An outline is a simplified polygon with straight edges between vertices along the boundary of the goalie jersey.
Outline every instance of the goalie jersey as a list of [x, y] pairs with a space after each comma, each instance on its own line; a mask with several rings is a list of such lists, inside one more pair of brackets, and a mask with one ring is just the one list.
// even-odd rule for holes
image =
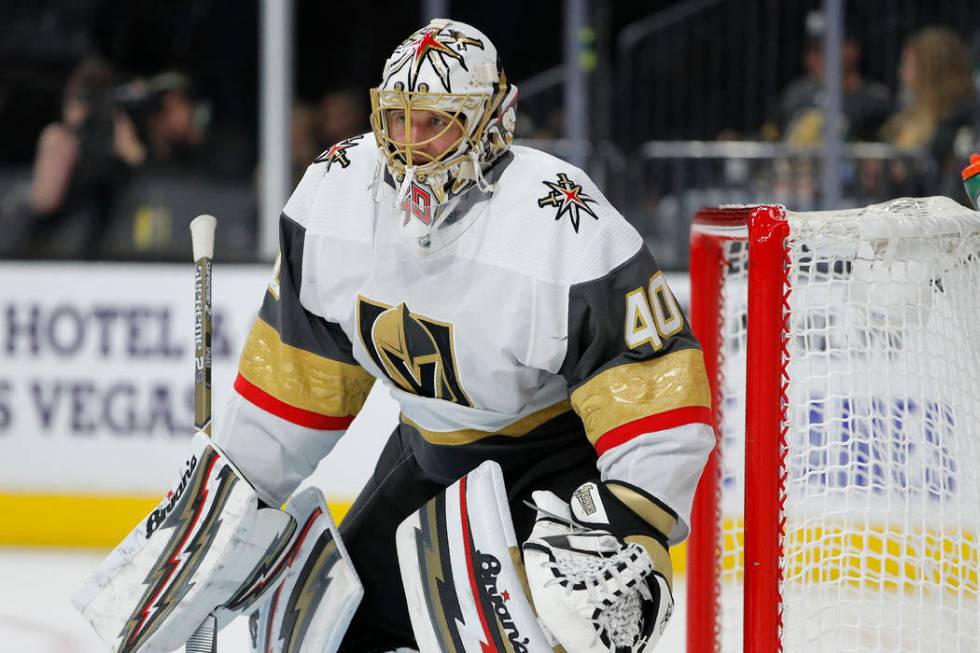
[[537, 150], [515, 146], [489, 169], [490, 192], [475, 188], [464, 194], [439, 228], [406, 238], [406, 229], [432, 220], [431, 200], [418, 185], [400, 202], [397, 184], [385, 175], [373, 137], [350, 138], [322, 154], [309, 168], [280, 216], [281, 257], [241, 356], [234, 395], [218, 435], [219, 443], [270, 503], [281, 504], [333, 446], [361, 408], [375, 380], [383, 382], [400, 405], [400, 435], [427, 475], [448, 485], [489, 458], [505, 467], [527, 460], [562, 462], [565, 455], [593, 446], [601, 479], [627, 483], [657, 498], [680, 517], [670, 541], [684, 539], [695, 486], [714, 441], [709, 392], [702, 354], [676, 301], [642, 239], [581, 170]]

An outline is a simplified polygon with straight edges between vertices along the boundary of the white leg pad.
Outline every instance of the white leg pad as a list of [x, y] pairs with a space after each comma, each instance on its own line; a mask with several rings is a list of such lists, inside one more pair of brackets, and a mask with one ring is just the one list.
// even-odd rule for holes
[[334, 653], [338, 648], [363, 595], [363, 589], [319, 489], [310, 487], [290, 499], [285, 509], [297, 521], [298, 532], [288, 556], [288, 566], [281, 584], [258, 608], [250, 617], [251, 651], [258, 653]]
[[549, 653], [554, 650], [552, 641], [536, 618], [511, 517], [502, 473], [497, 462], [487, 461], [441, 493], [400, 525], [396, 535], [399, 563], [413, 628], [420, 651], [424, 653], [452, 650], [469, 653], [483, 653], [488, 650], [513, 651], [520, 653]]

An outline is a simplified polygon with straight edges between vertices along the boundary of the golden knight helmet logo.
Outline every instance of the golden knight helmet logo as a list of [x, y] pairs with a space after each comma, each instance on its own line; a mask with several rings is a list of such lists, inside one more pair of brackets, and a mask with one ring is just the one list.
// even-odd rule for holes
[[374, 361], [388, 378], [400, 389], [417, 395], [447, 400], [466, 406], [472, 405], [459, 383], [453, 344], [452, 325], [434, 320], [412, 313], [404, 302], [394, 307], [359, 297], [358, 306], [358, 326], [362, 342]]

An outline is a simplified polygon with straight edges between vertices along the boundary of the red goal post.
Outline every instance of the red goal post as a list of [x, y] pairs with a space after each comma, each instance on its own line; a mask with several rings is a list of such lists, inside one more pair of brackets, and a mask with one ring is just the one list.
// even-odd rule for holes
[[980, 602], [978, 588], [980, 520], [980, 215], [943, 198], [926, 198], [845, 211], [793, 214], [778, 206], [705, 209], [696, 215], [691, 236], [691, 322], [704, 350], [714, 403], [718, 443], [699, 485], [688, 548], [687, 649], [690, 653], [722, 651], [784, 651], [980, 650]]

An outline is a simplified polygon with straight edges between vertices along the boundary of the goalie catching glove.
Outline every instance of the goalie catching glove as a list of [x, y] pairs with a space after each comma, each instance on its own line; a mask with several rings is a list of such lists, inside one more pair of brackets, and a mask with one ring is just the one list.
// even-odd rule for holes
[[676, 524], [676, 514], [638, 490], [624, 484], [588, 482], [573, 492], [570, 505], [548, 491], [538, 491], [532, 495], [539, 514], [530, 538], [524, 545], [525, 561], [530, 588], [536, 609], [542, 622], [568, 653], [637, 653], [653, 651], [673, 611], [671, 564], [667, 544], [667, 536]]

